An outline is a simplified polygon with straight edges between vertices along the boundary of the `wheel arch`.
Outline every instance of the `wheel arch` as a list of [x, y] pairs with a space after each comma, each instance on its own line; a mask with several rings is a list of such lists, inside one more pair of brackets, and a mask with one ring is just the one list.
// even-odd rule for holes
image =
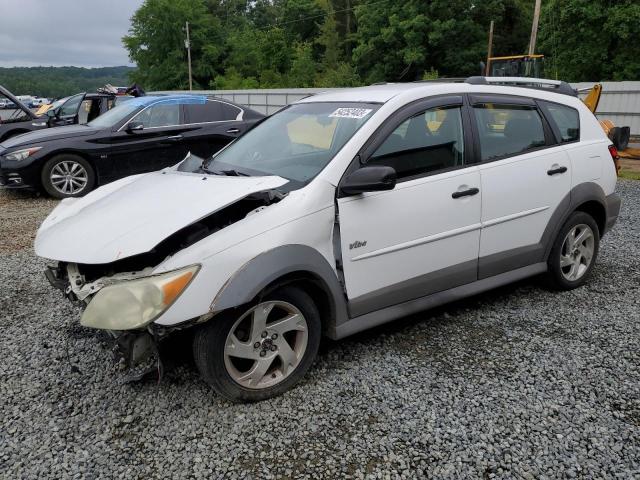
[[312, 247], [296, 244], [278, 247], [258, 255], [244, 265], [232, 276], [218, 293], [211, 305], [211, 312], [222, 312], [251, 302], [284, 285], [297, 285], [309, 294], [319, 310], [323, 324], [323, 330], [326, 335], [333, 338], [336, 326], [348, 319], [345, 295], [334, 270], [324, 256]]
[[574, 186], [571, 190], [561, 201], [552, 216], [542, 237], [541, 242], [545, 247], [544, 262], [548, 259], [554, 241], [559, 232], [571, 214], [578, 210], [589, 214], [594, 218], [598, 226], [601, 237], [606, 232], [607, 212], [607, 198], [605, 193], [601, 186], [594, 182], [585, 182]]
[[604, 234], [606, 226], [606, 208], [603, 204], [596, 200], [589, 200], [583, 203], [582, 203], [575, 208], [574, 211], [580, 211], [589, 214], [595, 221], [598, 227], [600, 237]]
[[43, 165], [51, 159], [61, 155], [71, 155], [79, 157], [86, 161], [90, 164], [94, 171], [97, 177], [97, 172], [95, 163], [91, 157], [91, 156], [86, 154], [86, 152], [79, 151], [72, 149], [66, 148], [62, 148], [64, 149], [59, 149], [49, 152], [44, 156], [42, 158]]

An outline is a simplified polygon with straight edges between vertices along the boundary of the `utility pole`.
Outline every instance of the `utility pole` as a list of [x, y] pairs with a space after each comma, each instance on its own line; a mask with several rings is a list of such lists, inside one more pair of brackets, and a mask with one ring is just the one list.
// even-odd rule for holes
[[490, 70], [490, 59], [492, 55], [493, 32], [494, 28], [494, 22], [492, 19], [490, 23], [489, 38], [488, 43], [487, 60], [486, 65], [485, 76], [489, 76]]
[[541, 4], [541, 0], [536, 0], [534, 10], [533, 20], [530, 40], [529, 47], [529, 55], [535, 54], [535, 49], [537, 36], [538, 26], [540, 14]]
[[190, 92], [192, 89], [192, 79], [191, 56], [190, 43], [189, 28], [189, 24], [187, 20], [186, 25], [186, 33], [185, 48], [187, 49], [188, 59], [188, 67], [189, 87]]

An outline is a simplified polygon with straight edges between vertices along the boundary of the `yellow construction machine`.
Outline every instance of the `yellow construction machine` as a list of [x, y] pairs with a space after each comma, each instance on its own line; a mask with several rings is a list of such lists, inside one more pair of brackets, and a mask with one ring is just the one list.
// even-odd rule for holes
[[[636, 148], [629, 148], [630, 132], [629, 127], [616, 127], [611, 120], [606, 119], [598, 121], [616, 148], [620, 157], [623, 158], [640, 159], [640, 149]], [[590, 111], [595, 114], [599, 103], [602, 92], [602, 84], [597, 83], [589, 90], [583, 101]]]
[[496, 77], [517, 77], [544, 78], [544, 55], [538, 54], [530, 55], [519, 55], [496, 57], [492, 57], [488, 58], [486, 68], [486, 75]]

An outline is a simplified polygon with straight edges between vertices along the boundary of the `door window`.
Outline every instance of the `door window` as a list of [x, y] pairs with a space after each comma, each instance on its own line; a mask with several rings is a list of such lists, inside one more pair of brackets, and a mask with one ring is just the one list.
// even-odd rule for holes
[[63, 117], [71, 116], [75, 116], [78, 112], [80, 105], [84, 98], [84, 94], [80, 94], [71, 97], [60, 107], [60, 111], [59, 115]]
[[464, 161], [464, 139], [462, 123], [461, 107], [440, 107], [427, 110], [408, 119], [399, 126], [393, 132], [376, 151], [369, 160], [367, 164], [391, 166], [396, 170], [398, 179], [408, 178], [458, 166], [463, 165]]
[[221, 121], [228, 121], [235, 120], [241, 112], [240, 109], [232, 105], [217, 101], [208, 99], [206, 103], [202, 104], [186, 104], [186, 109], [188, 117], [188, 123], [201, 123]]
[[223, 120], [222, 115], [222, 111], [220, 102], [208, 100], [204, 103], [200, 104], [189, 104], [185, 105], [188, 118], [188, 123], [202, 123], [219, 121]]
[[541, 117], [534, 107], [526, 105], [502, 105], [486, 103], [474, 107], [475, 117], [479, 132], [482, 162], [502, 157], [519, 154], [546, 144]]
[[141, 122], [145, 128], [163, 127], [180, 125], [180, 105], [173, 103], [159, 103], [149, 107], [141, 112], [134, 120], [136, 122]]
[[236, 120], [241, 113], [241, 109], [232, 105], [223, 102], [219, 102], [221, 106], [222, 114], [222, 120]]
[[545, 102], [541, 102], [545, 111], [555, 124], [559, 131], [562, 142], [570, 142], [579, 140], [580, 136], [579, 119], [578, 111], [573, 108], [558, 104]]

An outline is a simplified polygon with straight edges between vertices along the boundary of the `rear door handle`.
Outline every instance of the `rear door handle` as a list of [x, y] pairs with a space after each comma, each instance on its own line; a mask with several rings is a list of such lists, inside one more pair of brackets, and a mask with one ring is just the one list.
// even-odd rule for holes
[[227, 130], [226, 133], [233, 134], [235, 134], [240, 133], [240, 129], [234, 127]]
[[479, 193], [479, 189], [474, 187], [475, 188], [470, 188], [466, 190], [453, 192], [451, 196], [455, 199], [460, 198], [466, 196], [471, 196], [475, 195]]
[[179, 141], [183, 139], [183, 136], [179, 134], [177, 135], [169, 136], [165, 139], [168, 141], [175, 142]]
[[562, 166], [562, 167], [553, 168], [547, 171], [547, 174], [550, 176], [554, 175], [559, 174], [565, 173], [567, 171], [567, 167], [566, 166]]

